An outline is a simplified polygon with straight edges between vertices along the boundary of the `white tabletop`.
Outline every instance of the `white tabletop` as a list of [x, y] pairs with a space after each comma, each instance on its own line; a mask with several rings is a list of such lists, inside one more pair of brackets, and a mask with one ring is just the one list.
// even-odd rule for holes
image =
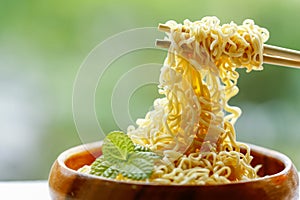
[[19, 199], [26, 200], [50, 200], [50, 198], [48, 190], [48, 185], [47, 180], [43, 180], [41, 181], [12, 181], [0, 182], [0, 199], [7, 200], [21, 200]]
[[21, 200], [19, 199], [26, 200], [50, 200], [50, 198], [48, 188], [48, 184], [47, 180], [42, 180], [40, 181], [14, 181], [0, 182], [0, 199], [9, 200]]

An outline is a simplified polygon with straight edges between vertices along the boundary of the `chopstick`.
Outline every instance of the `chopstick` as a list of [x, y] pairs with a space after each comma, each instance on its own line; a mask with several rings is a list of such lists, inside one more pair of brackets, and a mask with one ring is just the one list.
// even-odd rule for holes
[[264, 44], [264, 54], [269, 55], [279, 56], [280, 57], [289, 59], [298, 60], [300, 61], [300, 52], [298, 51], [285, 48], [281, 47], [275, 46]]
[[[293, 50], [281, 47], [270, 45], [264, 44], [263, 47], [263, 62], [269, 64], [282, 66], [300, 68], [300, 51]], [[168, 48], [171, 44], [171, 42], [167, 40], [156, 40], [156, 46], [163, 48]], [[161, 31], [166, 32], [170, 32], [171, 28], [168, 26], [164, 24], [159, 24], [158, 29]], [[182, 27], [183, 32], [187, 34], [189, 33], [189, 29]]]

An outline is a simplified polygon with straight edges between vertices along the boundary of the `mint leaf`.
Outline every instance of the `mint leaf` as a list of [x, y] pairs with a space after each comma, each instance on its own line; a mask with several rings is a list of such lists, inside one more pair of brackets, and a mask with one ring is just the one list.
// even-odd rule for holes
[[150, 177], [153, 171], [154, 165], [155, 160], [161, 158], [154, 153], [150, 151], [150, 149], [139, 145], [135, 145], [129, 137], [124, 133], [119, 131], [115, 131], [108, 134], [104, 140], [102, 147], [102, 151], [103, 155], [94, 161], [91, 166], [90, 174], [114, 179], [120, 174], [125, 177], [130, 179], [137, 180], [142, 180]]
[[112, 167], [111, 163], [110, 163], [104, 159], [104, 156], [102, 156], [98, 158], [92, 163], [91, 168], [90, 174], [92, 174], [98, 176], [102, 176], [108, 178], [116, 178], [116, 177], [119, 173], [120, 172]]
[[149, 152], [152, 151], [148, 148], [147, 147], [136, 144], [135, 145], [134, 151], [137, 152]]
[[134, 148], [135, 148], [134, 144], [131, 140], [125, 133], [117, 131], [108, 134], [104, 140], [104, 143], [102, 149], [103, 153], [109, 161], [113, 164], [119, 163], [121, 161], [126, 161], [129, 153], [134, 152]]
[[136, 180], [142, 180], [147, 178], [151, 176], [152, 172], [153, 172], [154, 162], [158, 157], [159, 156], [154, 156], [154, 154], [150, 152], [135, 152], [130, 154], [127, 162], [122, 164], [123, 165], [118, 166], [119, 168], [120, 173], [125, 177]]
[[149, 158], [149, 156], [147, 156], [147, 154], [140, 152], [135, 152], [131, 154], [130, 154], [128, 158], [127, 162], [121, 163], [120, 162], [117, 166], [120, 173], [125, 177], [136, 180], [140, 180], [148, 178], [152, 173], [153, 169], [153, 159]]

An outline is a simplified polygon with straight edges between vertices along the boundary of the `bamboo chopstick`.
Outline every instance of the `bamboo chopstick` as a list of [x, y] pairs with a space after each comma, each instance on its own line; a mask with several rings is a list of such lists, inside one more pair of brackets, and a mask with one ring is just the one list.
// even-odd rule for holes
[[[293, 50], [281, 47], [270, 45], [264, 44], [263, 55], [263, 59], [264, 63], [283, 66], [300, 68], [300, 51]], [[164, 48], [169, 48], [170, 44], [171, 44], [170, 41], [164, 40], [156, 40], [156, 46]], [[158, 29], [164, 32], [168, 32], [172, 31], [170, 27], [164, 24], [159, 24]], [[184, 33], [189, 33], [189, 29], [185, 29], [183, 26], [182, 30], [183, 28]]]
[[298, 51], [285, 48], [271, 45], [264, 44], [264, 54], [278, 56], [283, 58], [296, 60], [300, 61], [300, 52]]
[[[299, 60], [289, 59], [275, 55], [263, 54], [263, 62], [269, 64], [282, 66], [291, 67], [300, 68], [300, 62]], [[156, 40], [156, 46], [163, 48], [169, 48], [169, 47], [171, 44], [171, 42], [166, 40], [158, 40], [160, 39]]]
[[263, 58], [263, 62], [269, 64], [281, 66], [297, 68], [300, 68], [300, 61], [296, 60], [286, 59], [280, 57], [269, 55], [265, 55], [264, 53]]

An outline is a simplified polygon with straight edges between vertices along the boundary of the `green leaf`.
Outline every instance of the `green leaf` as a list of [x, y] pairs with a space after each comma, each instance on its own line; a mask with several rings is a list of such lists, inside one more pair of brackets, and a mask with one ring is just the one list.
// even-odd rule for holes
[[147, 147], [136, 144], [135, 145], [134, 151], [137, 152], [149, 152], [152, 151], [148, 148]]
[[107, 159], [109, 161], [113, 164], [119, 163], [121, 161], [126, 161], [128, 157], [129, 153], [134, 152], [134, 148], [135, 148], [134, 144], [128, 136], [124, 133], [119, 131], [115, 131], [108, 134], [104, 140], [104, 143], [102, 149], [103, 154]]
[[94, 161], [91, 166], [90, 174], [114, 179], [120, 174], [125, 177], [135, 180], [142, 180], [150, 177], [153, 171], [154, 165], [155, 160], [160, 158], [159, 156], [152, 152], [147, 148], [139, 145], [135, 145], [129, 137], [123, 132], [116, 131], [108, 134], [104, 140], [102, 147], [102, 151], [103, 155]]
[[152, 174], [154, 166], [154, 161], [157, 157], [158, 156], [154, 156], [154, 154], [150, 152], [134, 152], [129, 155], [126, 163], [119, 163], [118, 165], [118, 169], [121, 174], [125, 177], [136, 180], [142, 180], [148, 178]]
[[119, 173], [119, 171], [112, 166], [111, 163], [110, 163], [104, 159], [104, 156], [102, 156], [98, 158], [92, 163], [91, 168], [90, 174], [92, 174], [98, 176], [102, 176], [108, 178], [116, 178], [116, 177]]

